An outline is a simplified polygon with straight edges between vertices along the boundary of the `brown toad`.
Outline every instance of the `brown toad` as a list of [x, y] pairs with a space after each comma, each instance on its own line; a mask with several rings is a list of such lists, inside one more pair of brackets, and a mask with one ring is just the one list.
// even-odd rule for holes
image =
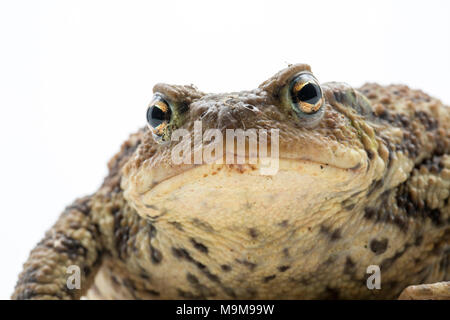
[[[357, 90], [341, 83], [319, 84], [307, 65], [291, 65], [263, 83], [255, 90], [221, 94], [206, 94], [193, 87], [159, 84], [154, 87], [155, 97], [147, 112], [149, 127], [133, 134], [109, 163], [109, 174], [98, 191], [71, 204], [32, 252], [19, 278], [13, 297], [17, 299], [77, 299], [81, 297], [118, 299], [241, 298], [307, 299], [328, 298], [396, 298], [408, 285], [431, 284], [409, 287], [401, 297], [450, 298], [449, 274], [450, 204], [450, 109], [424, 93], [399, 85], [383, 86], [368, 84]], [[239, 154], [236, 141], [223, 138], [230, 129], [252, 132], [278, 132], [277, 138], [268, 134], [265, 139], [270, 154], [277, 147], [277, 170], [272, 174], [261, 174], [262, 158], [251, 152], [251, 134], [243, 140], [244, 158]], [[367, 288], [367, 267], [379, 266], [381, 274], [381, 290]], [[68, 289], [68, 269], [73, 264], [81, 269], [81, 289]], [[205, 150], [209, 150], [214, 162], [194, 161]], [[194, 130], [199, 130], [202, 144], [199, 155]], [[183, 162], [175, 161], [174, 154], [184, 154]], [[236, 162], [224, 161], [227, 156]]]

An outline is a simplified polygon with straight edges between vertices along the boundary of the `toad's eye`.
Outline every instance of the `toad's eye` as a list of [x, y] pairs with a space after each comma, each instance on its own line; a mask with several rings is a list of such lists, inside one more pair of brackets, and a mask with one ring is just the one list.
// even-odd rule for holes
[[147, 110], [147, 119], [148, 125], [153, 134], [157, 137], [162, 137], [164, 133], [164, 130], [168, 125], [171, 119], [172, 113], [171, 109], [168, 103], [160, 95], [155, 95]]
[[308, 115], [316, 113], [322, 107], [323, 103], [323, 96], [321, 88], [317, 80], [312, 74], [306, 73], [302, 73], [292, 79], [289, 89], [289, 93], [291, 102], [294, 110], [298, 115], [304, 114]]

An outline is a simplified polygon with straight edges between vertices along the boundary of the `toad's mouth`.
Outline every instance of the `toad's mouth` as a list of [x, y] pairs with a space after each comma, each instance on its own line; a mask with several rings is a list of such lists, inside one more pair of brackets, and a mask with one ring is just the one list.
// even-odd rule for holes
[[254, 156], [245, 151], [243, 157], [235, 152], [226, 152], [220, 156], [215, 157], [207, 161], [201, 160], [200, 163], [196, 162], [195, 156], [188, 158], [187, 164], [182, 158], [183, 163], [174, 161], [173, 154], [170, 159], [167, 156], [148, 160], [143, 162], [139, 167], [125, 173], [122, 182], [122, 186], [123, 190], [132, 189], [138, 194], [142, 194], [150, 191], [166, 181], [174, 179], [179, 175], [188, 175], [191, 170], [197, 170], [204, 171], [206, 175], [210, 171], [215, 171], [217, 167], [234, 168], [238, 168], [238, 171], [249, 172], [243, 168], [252, 168], [252, 174], [269, 175], [274, 175], [280, 170], [291, 170], [302, 163], [309, 163], [313, 165], [344, 170], [355, 170], [367, 164], [368, 160], [367, 153], [362, 149], [356, 149], [344, 147], [337, 148], [323, 147], [317, 148], [309, 146], [303, 146], [301, 154], [298, 149], [284, 147], [274, 155], [271, 150], [271, 156], [262, 157]]
[[129, 200], [141, 216], [152, 219], [182, 219], [188, 216], [200, 216], [212, 211], [216, 212], [214, 220], [220, 217], [224, 219], [239, 212], [258, 216], [269, 210], [277, 211], [280, 218], [294, 209], [298, 211], [307, 210], [308, 205], [328, 199], [338, 194], [359, 190], [365, 179], [361, 179], [366, 171], [368, 164], [362, 154], [353, 154], [352, 160], [345, 163], [327, 162], [306, 159], [290, 158], [277, 158], [277, 172], [272, 175], [262, 175], [260, 163], [254, 164], [229, 164], [185, 165], [171, 168], [163, 174], [159, 171], [150, 169], [146, 172], [144, 168], [128, 176], [123, 184], [125, 197]]

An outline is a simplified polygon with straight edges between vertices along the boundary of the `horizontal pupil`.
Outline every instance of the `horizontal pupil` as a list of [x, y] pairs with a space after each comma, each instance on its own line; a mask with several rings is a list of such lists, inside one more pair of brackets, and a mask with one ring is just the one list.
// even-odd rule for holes
[[170, 108], [168, 112], [166, 112], [162, 111], [158, 106], [154, 105], [152, 107], [148, 109], [147, 115], [147, 119], [149, 123], [153, 128], [157, 127], [165, 121], [171, 120], [170, 119]]
[[315, 104], [319, 101], [321, 96], [320, 89], [319, 87], [311, 83], [309, 83], [305, 85], [297, 92], [296, 96], [297, 100], [298, 101], [305, 102], [311, 104]]

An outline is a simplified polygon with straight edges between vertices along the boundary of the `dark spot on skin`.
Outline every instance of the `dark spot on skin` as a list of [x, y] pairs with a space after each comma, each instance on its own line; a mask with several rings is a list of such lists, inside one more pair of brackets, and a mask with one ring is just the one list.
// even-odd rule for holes
[[249, 235], [254, 239], [258, 237], [258, 231], [254, 228], [250, 228], [249, 231]]
[[172, 252], [175, 257], [181, 259], [183, 258], [188, 260], [193, 259], [190, 256], [190, 255], [186, 249], [182, 248], [176, 248], [172, 247]]
[[364, 190], [360, 190], [356, 192], [350, 196], [350, 198], [354, 198], [358, 196], [359, 195], [364, 192]]
[[226, 272], [228, 272], [232, 270], [232, 267], [228, 265], [224, 264], [225, 265], [221, 265], [221, 269]]
[[285, 248], [284, 247], [283, 252], [284, 257], [288, 258], [290, 256], [289, 252], [289, 248]]
[[198, 278], [190, 273], [187, 273], [186, 277], [189, 283], [190, 282], [192, 284], [198, 284], [199, 282]]
[[231, 297], [235, 299], [237, 298], [236, 294], [232, 288], [227, 287], [223, 287], [224, 292]]
[[211, 297], [215, 295], [214, 291], [209, 288], [206, 286], [200, 283], [199, 279], [194, 275], [188, 272], [186, 276], [187, 281], [193, 286], [198, 293], [198, 296], [200, 296], [204, 299]]
[[284, 220], [280, 222], [279, 225], [279, 226], [284, 228], [288, 226], [288, 220]]
[[193, 218], [192, 220], [192, 224], [196, 227], [210, 233], [214, 232], [214, 230], [212, 226], [208, 223], [204, 221], [200, 220], [197, 218]]
[[91, 223], [88, 229], [87, 229], [91, 234], [93, 238], [96, 238], [100, 236], [101, 235], [100, 226], [96, 223]]
[[120, 207], [118, 206], [112, 206], [110, 211], [112, 215], [116, 215], [120, 210]]
[[[389, 111], [386, 108], [380, 116], [380, 118], [388, 122], [394, 126], [402, 128], [403, 132], [403, 141], [399, 144], [395, 145], [395, 151], [402, 152], [406, 154], [410, 157], [414, 159], [418, 156], [421, 145], [419, 137], [417, 137], [410, 120], [406, 115], [402, 114], [396, 114]], [[423, 121], [424, 126], [430, 130], [435, 126], [433, 125], [429, 126], [425, 115], [419, 116], [419, 121]]]
[[220, 280], [218, 276], [216, 275], [211, 273], [208, 269], [204, 268], [201, 268], [206, 270], [204, 272], [205, 274], [211, 281], [216, 282], [220, 282]]
[[145, 207], [149, 209], [157, 210], [159, 209], [155, 206], [150, 204], [145, 204]]
[[396, 149], [396, 151], [401, 152], [403, 152], [413, 159], [417, 157], [420, 151], [421, 145], [420, 146], [420, 141], [416, 134], [410, 131], [404, 131], [403, 134], [403, 139], [401, 143], [395, 145]]
[[392, 124], [393, 124], [395, 120], [394, 118], [389, 111], [385, 108], [383, 108], [381, 112], [378, 115], [379, 118], [388, 122]]
[[149, 234], [150, 238], [155, 238], [157, 233], [157, 231], [153, 224], [150, 224], [149, 227]]
[[[68, 236], [61, 232], [57, 232], [57, 233], [45, 238], [37, 245], [43, 245], [47, 247], [52, 248], [57, 252], [66, 254], [72, 260], [76, 260], [79, 256], [86, 257], [88, 250], [84, 247], [80, 241]], [[54, 246], [55, 243], [58, 243], [58, 245]]]
[[148, 214], [146, 214], [147, 219], [149, 219], [151, 221], [156, 221], [161, 217], [167, 214], [168, 213], [167, 209], [163, 208], [159, 210], [160, 214], [154, 215], [153, 216]]
[[122, 283], [128, 290], [128, 292], [132, 295], [135, 300], [137, 299], [136, 292], [136, 287], [134, 283], [131, 279], [123, 279]]
[[275, 279], [276, 275], [269, 275], [271, 276], [267, 276], [263, 278], [263, 282], [266, 283], [267, 283], [272, 280]]
[[370, 246], [371, 251], [377, 255], [383, 254], [386, 250], [388, 245], [388, 239], [384, 238], [380, 240], [374, 239], [372, 239], [369, 246]]
[[160, 296], [160, 292], [157, 291], [152, 289], [145, 289], [144, 292], [153, 296]]
[[353, 210], [356, 205], [356, 203], [351, 203], [353, 204], [350, 204], [344, 207], [345, 210], [349, 211]]
[[363, 210], [365, 211], [364, 216], [364, 218], [368, 219], [372, 219], [376, 214], [376, 209], [369, 207], [367, 207]]
[[190, 238], [190, 240], [195, 249], [203, 253], [208, 254], [208, 248], [203, 244], [197, 241], [193, 238]]
[[370, 150], [366, 150], [367, 155], [370, 160], [372, 160], [374, 157], [374, 152]]
[[336, 102], [343, 103], [344, 101], [347, 102], [347, 100], [345, 100], [346, 97], [344, 93], [340, 90], [333, 90], [333, 94], [336, 101]]
[[123, 226], [122, 223], [123, 217], [123, 213], [119, 210], [114, 216], [114, 236], [115, 246], [118, 253], [120, 259], [124, 260], [126, 258], [127, 254], [128, 244], [128, 240], [130, 236], [130, 229], [127, 225]]
[[151, 279], [150, 278], [149, 275], [143, 272], [142, 271], [139, 275], [142, 279], [147, 280]]
[[333, 264], [337, 259], [337, 256], [333, 254], [331, 255], [324, 261], [320, 264], [319, 268], [324, 266], [328, 266]]
[[405, 244], [404, 249], [395, 253], [392, 257], [384, 259], [381, 263], [380, 266], [380, 270], [383, 271], [388, 270], [392, 264], [404, 254], [408, 249], [410, 245], [411, 244]]
[[290, 281], [294, 282], [298, 282], [300, 284], [304, 286], [307, 286], [311, 284], [311, 280], [310, 279], [306, 277], [303, 277], [296, 280], [292, 278], [290, 278]]
[[424, 168], [428, 171], [433, 174], [439, 174], [444, 168], [443, 157], [439, 155], [433, 155], [432, 157], [425, 159], [420, 163], [415, 166], [415, 169], [422, 170], [420, 169]]
[[226, 287], [221, 283], [220, 278], [216, 275], [210, 272], [208, 268], [205, 265], [198, 261], [193, 258], [192, 257], [184, 248], [176, 248], [172, 247], [172, 252], [174, 256], [180, 259], [184, 259], [190, 263], [191, 263], [197, 267], [208, 279], [218, 284], [222, 289], [225, 293], [229, 294], [230, 292], [227, 287]]
[[179, 222], [174, 221], [170, 221], [172, 222], [168, 222], [172, 225], [178, 230], [180, 231], [184, 231], [183, 227], [182, 226]]
[[391, 141], [388, 140], [384, 138], [382, 138], [382, 140], [384, 144], [388, 151], [387, 168], [390, 169], [392, 165], [393, 156], [393, 147]]
[[330, 228], [323, 225], [321, 225], [320, 230], [320, 232], [328, 236], [331, 242], [341, 239], [341, 233], [340, 229], [336, 229], [332, 231], [331, 230]]
[[431, 209], [431, 210], [426, 206], [425, 205], [425, 211], [426, 209], [430, 210], [426, 213], [427, 215], [431, 220], [435, 226], [441, 226], [442, 224], [441, 215], [441, 211], [438, 209]]
[[192, 260], [192, 261], [197, 268], [201, 270], [203, 270], [207, 269], [205, 265], [193, 259]]
[[441, 226], [443, 223], [441, 216], [441, 213], [439, 209], [432, 209], [428, 206], [427, 202], [422, 199], [415, 200], [410, 193], [409, 188], [408, 181], [406, 181], [397, 188], [396, 201], [398, 208], [402, 209], [405, 216], [407, 217], [424, 219], [429, 218], [435, 226]]
[[369, 187], [367, 194], [367, 196], [370, 196], [373, 192], [382, 188], [384, 184], [384, 179], [380, 179], [380, 180], [373, 181]]
[[391, 125], [405, 129], [409, 128], [411, 123], [410, 119], [405, 115], [400, 113], [394, 113], [390, 111], [386, 108], [385, 107], [380, 115], [379, 113], [379, 118], [384, 120], [390, 123]]
[[419, 236], [416, 236], [414, 244], [415, 246], [419, 246], [421, 245], [423, 241], [423, 236], [421, 235], [417, 235]]
[[120, 285], [120, 283], [116, 276], [112, 275], [111, 274], [111, 279], [114, 284], [119, 285]]
[[153, 264], [158, 264], [162, 262], [163, 256], [160, 250], [157, 249], [152, 246], [150, 246], [150, 250], [151, 260]]
[[363, 164], [359, 163], [358, 164], [351, 168], [349, 169], [354, 170], [355, 170], [359, 169], [362, 165]]
[[431, 131], [437, 129], [438, 127], [438, 121], [435, 119], [429, 114], [423, 111], [416, 111], [414, 115], [424, 126], [427, 131]]
[[323, 299], [331, 300], [335, 300], [339, 299], [340, 295], [340, 291], [336, 288], [332, 288], [328, 286], [327, 286], [323, 294]]
[[410, 122], [409, 118], [405, 115], [401, 114], [398, 114], [398, 122], [404, 127], [409, 127], [410, 123]]
[[180, 297], [186, 299], [203, 299], [203, 297], [201, 296], [196, 295], [191, 292], [185, 291], [181, 289], [177, 288], [177, 292]]
[[245, 266], [252, 271], [256, 268], [256, 264], [252, 262], [247, 261], [249, 260], [244, 260], [236, 259], [236, 262]]
[[287, 266], [285, 265], [283, 266], [279, 266], [278, 269], [280, 272], [284, 272], [288, 270], [290, 267], [291, 266]]
[[394, 216], [392, 219], [392, 213], [390, 213], [389, 215], [389, 219], [391, 220], [387, 220], [387, 222], [391, 222], [399, 227], [399, 229], [405, 232], [407, 231], [409, 227], [408, 224], [408, 220], [403, 216]]
[[347, 255], [346, 260], [344, 267], [344, 274], [350, 275], [354, 275], [356, 271], [356, 265], [353, 260], [352, 260], [350, 256], [348, 256]]
[[83, 267], [83, 272], [85, 276], [85, 277], [89, 277], [89, 276], [91, 272], [92, 271], [90, 267], [86, 266]]
[[[406, 233], [409, 227], [409, 223], [408, 216], [401, 211], [397, 209], [393, 203], [391, 195], [393, 195], [396, 189], [387, 190], [381, 194], [378, 202], [380, 206], [376, 208], [372, 207], [365, 208], [364, 217], [365, 219], [372, 220], [377, 223], [391, 223], [397, 226], [402, 231]], [[415, 208], [411, 205], [410, 205], [413, 209]], [[393, 213], [396, 212], [396, 214]]]

